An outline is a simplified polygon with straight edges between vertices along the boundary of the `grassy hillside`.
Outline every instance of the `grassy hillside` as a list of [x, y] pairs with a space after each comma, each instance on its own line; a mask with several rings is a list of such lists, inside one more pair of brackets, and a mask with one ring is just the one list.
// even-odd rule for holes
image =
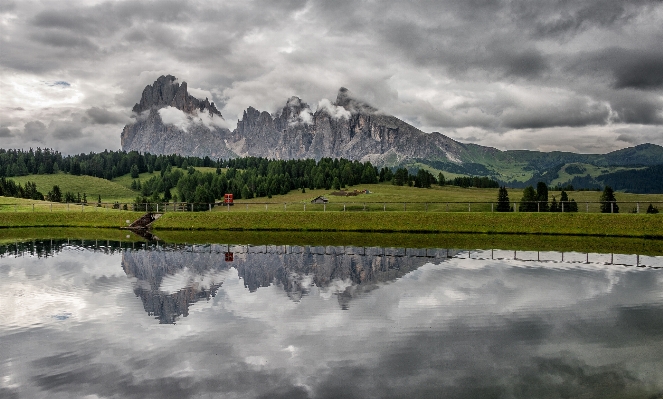
[[45, 195], [52, 190], [54, 185], [58, 185], [63, 193], [69, 191], [74, 193], [87, 194], [88, 202], [96, 202], [100, 194], [103, 202], [122, 201], [131, 201], [135, 198], [137, 194], [125, 186], [116, 182], [89, 176], [76, 176], [63, 173], [48, 175], [30, 175], [10, 178], [23, 185], [28, 181], [36, 183], [37, 189]]
[[[278, 203], [309, 203], [313, 199], [321, 195], [326, 197], [330, 204], [358, 204], [369, 203], [380, 204], [384, 202], [407, 203], [431, 203], [436, 202], [441, 203], [452, 202], [496, 202], [499, 189], [464, 188], [453, 186], [434, 186], [429, 189], [418, 188], [403, 186], [395, 186], [388, 183], [380, 184], [363, 184], [345, 188], [348, 191], [368, 189], [372, 193], [346, 197], [330, 195], [336, 190], [306, 190], [305, 194], [298, 190], [294, 190], [285, 195], [276, 195], [269, 199], [264, 197], [247, 200], [237, 200], [242, 202], [255, 203], [273, 202]], [[658, 202], [663, 203], [663, 194], [634, 194], [616, 192], [617, 201], [649, 203], [650, 202]], [[578, 203], [599, 201], [601, 192], [591, 191], [574, 191], [567, 194]], [[508, 189], [510, 201], [515, 202], [520, 200], [523, 194], [523, 189]], [[549, 191], [549, 201], [554, 196], [559, 199], [561, 192], [555, 191]], [[460, 211], [466, 211], [468, 206], [462, 205]]]
[[[497, 180], [521, 186], [543, 181], [550, 185], [567, 183], [575, 179], [576, 188], [586, 188], [603, 185], [605, 179], [601, 177], [612, 173], [633, 170], [640, 170], [644, 167], [663, 164], [663, 147], [651, 144], [645, 144], [605, 154], [580, 154], [556, 151], [547, 153], [538, 151], [520, 150], [499, 151], [493, 148], [479, 146], [472, 144], [463, 144], [467, 151], [462, 156], [463, 164], [455, 164], [445, 160], [419, 160], [419, 165], [411, 162], [406, 165], [410, 167], [423, 167], [436, 173], [440, 171], [448, 176], [465, 175], [487, 176]], [[656, 177], [638, 175], [639, 183], [636, 187], [629, 186], [629, 190], [635, 192], [646, 192], [643, 188], [656, 181]], [[587, 170], [570, 173], [574, 166], [581, 166]], [[621, 182], [614, 182], [616, 190], [627, 189], [619, 186]]]

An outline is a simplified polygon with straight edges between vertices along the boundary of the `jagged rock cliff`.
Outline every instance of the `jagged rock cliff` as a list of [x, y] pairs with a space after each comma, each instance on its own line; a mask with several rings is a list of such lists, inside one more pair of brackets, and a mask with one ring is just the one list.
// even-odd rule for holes
[[177, 154], [202, 157], [207, 156], [214, 158], [228, 158], [235, 155], [226, 148], [224, 140], [230, 132], [224, 127], [225, 123], [220, 112], [208, 99], [200, 100], [188, 94], [186, 82], [179, 84], [174, 76], [160, 76], [155, 82], [144, 89], [140, 102], [134, 105], [133, 110], [136, 122], [126, 125], [121, 135], [122, 150], [130, 151], [148, 152], [154, 154]]
[[315, 111], [298, 97], [291, 97], [281, 111], [273, 114], [250, 107], [244, 113], [235, 130], [231, 131], [224, 127], [223, 118], [212, 102], [197, 100], [188, 94], [186, 83], [178, 84], [174, 76], [160, 76], [152, 85], [146, 87], [140, 101], [133, 108], [137, 122], [125, 126], [122, 136], [122, 149], [159, 154], [177, 153], [182, 155], [219, 157], [254, 156], [281, 159], [293, 159], [331, 157], [367, 161], [380, 165], [385, 164], [394, 165], [410, 159], [422, 158], [460, 163], [465, 146], [439, 133], [427, 134], [395, 117], [383, 114], [371, 106], [354, 99], [346, 88], [341, 88], [334, 103], [323, 99]]

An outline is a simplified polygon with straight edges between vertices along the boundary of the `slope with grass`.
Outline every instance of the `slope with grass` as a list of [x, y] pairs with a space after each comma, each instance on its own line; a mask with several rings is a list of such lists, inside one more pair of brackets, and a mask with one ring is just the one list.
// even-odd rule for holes
[[100, 195], [103, 202], [119, 201], [124, 202], [131, 201], [136, 197], [136, 193], [128, 188], [118, 183], [99, 178], [84, 175], [78, 176], [62, 173], [47, 175], [30, 175], [10, 178], [23, 185], [29, 181], [34, 182], [37, 186], [38, 191], [45, 195], [52, 190], [54, 185], [58, 185], [63, 194], [68, 191], [74, 193], [86, 194], [88, 202], [96, 202]]

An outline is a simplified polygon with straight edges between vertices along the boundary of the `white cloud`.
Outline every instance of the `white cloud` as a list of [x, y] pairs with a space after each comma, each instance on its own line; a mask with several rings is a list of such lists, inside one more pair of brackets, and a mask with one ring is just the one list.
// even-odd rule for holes
[[299, 119], [305, 124], [312, 124], [313, 120], [313, 115], [310, 109], [308, 108], [303, 110], [302, 110], [299, 115]]
[[351, 112], [342, 107], [333, 104], [326, 98], [319, 101], [318, 106], [318, 110], [323, 110], [328, 113], [332, 117], [337, 119], [344, 118], [349, 119], [351, 116]]
[[175, 126], [181, 130], [187, 130], [188, 126], [191, 122], [191, 117], [184, 112], [174, 107], [169, 106], [164, 108], [159, 109], [159, 114], [164, 124], [171, 124]]

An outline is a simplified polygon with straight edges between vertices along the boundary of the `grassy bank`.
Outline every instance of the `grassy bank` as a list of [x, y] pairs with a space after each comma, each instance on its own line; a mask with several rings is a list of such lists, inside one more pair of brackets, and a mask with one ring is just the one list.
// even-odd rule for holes
[[538, 234], [631, 237], [663, 237], [663, 217], [657, 215], [609, 214], [507, 213], [506, 214], [490, 213], [373, 212], [266, 212], [262, 213], [254, 212], [241, 213], [237, 212], [210, 212], [205, 213], [168, 213], [154, 223], [154, 228], [158, 230], [189, 230], [302, 231], [371, 232], [432, 233], [485, 233], [508, 234]]
[[103, 228], [71, 227], [60, 228], [40, 227], [28, 227], [26, 228], [12, 228], [0, 229], [0, 245], [24, 242], [54, 240], [65, 240], [69, 239], [74, 240], [97, 241], [136, 242], [142, 242], [146, 240], [126, 230]]
[[127, 225], [126, 220], [133, 221], [140, 217], [143, 213], [126, 211], [124, 212], [103, 212], [0, 212], [0, 229], [4, 228], [25, 227], [76, 227], [99, 228], [119, 228]]
[[[573, 252], [586, 253], [614, 253], [659, 256], [663, 255], [663, 240], [636, 238], [557, 236], [474, 234], [425, 234], [391, 233], [325, 232], [205, 231], [156, 231], [160, 241], [169, 244], [200, 244], [277, 245], [378, 247], [415, 248], [499, 249], [504, 250]], [[14, 228], [0, 230], [0, 246], [20, 242], [36, 242], [61, 239], [82, 240], [86, 242], [104, 241], [127, 242], [137, 243], [144, 242], [142, 238], [125, 230], [84, 228]]]
[[235, 231], [162, 231], [154, 231], [160, 239], [168, 243], [207, 243], [230, 244], [269, 245], [351, 246], [365, 247], [432, 248], [490, 249], [537, 251], [553, 251], [591, 253], [619, 253], [628, 254], [637, 253], [643, 255], [658, 256], [663, 255], [663, 240], [658, 239], [572, 236], [503, 235], [495, 234], [429, 234], [383, 233], [333, 232], [299, 232]]
[[[232, 230], [255, 231], [295, 231], [354, 232], [445, 233], [516, 234], [633, 237], [646, 237], [663, 238], [663, 215], [630, 214], [540, 213], [512, 213], [450, 212], [313, 212], [290, 211], [286, 212], [187, 212], [167, 213], [152, 225], [157, 230], [174, 230], [227, 231]], [[141, 212], [119, 211], [109, 211], [92, 207], [84, 211], [58, 212], [0, 212], [0, 228], [23, 227], [70, 227], [119, 228], [127, 225], [127, 220], [132, 221], [141, 216]]]

